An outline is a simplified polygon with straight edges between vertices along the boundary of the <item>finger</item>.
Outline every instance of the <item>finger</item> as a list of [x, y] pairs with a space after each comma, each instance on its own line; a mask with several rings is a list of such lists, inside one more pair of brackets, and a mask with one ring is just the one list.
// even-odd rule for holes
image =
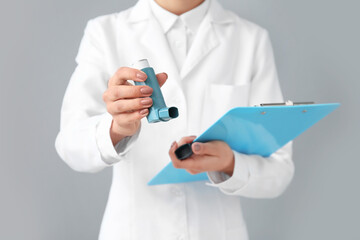
[[139, 86], [126, 85], [122, 85], [120, 86], [111, 86], [103, 95], [103, 99], [105, 102], [110, 101], [115, 101], [121, 99], [131, 99], [135, 98], [148, 97], [152, 94], [153, 90], [151, 87], [143, 85]]
[[186, 169], [186, 171], [192, 175], [199, 174], [199, 173], [204, 172], [199, 170]]
[[142, 71], [137, 69], [126, 67], [120, 67], [116, 72], [110, 79], [108, 83], [108, 86], [118, 85], [122, 85], [126, 83], [128, 79], [129, 80], [130, 80], [142, 82], [146, 80], [147, 79], [147, 75]]
[[[176, 161], [180, 161], [179, 158], [178, 160], [175, 154], [175, 151], [178, 147], [178, 145], [175, 140], [171, 145], [171, 146], [168, 153], [170, 157], [174, 164], [175, 159]], [[176, 162], [175, 164], [177, 164]]]
[[194, 155], [189, 158], [178, 163], [177, 162], [177, 167], [180, 168], [193, 171], [202, 172], [209, 171], [213, 171], [215, 170], [217, 165], [214, 164], [214, 162], [218, 161], [218, 157], [214, 156], [196, 155]]
[[173, 164], [175, 168], [179, 168], [189, 170], [199, 170], [203, 168], [200, 163], [197, 162], [195, 158], [191, 157], [190, 157], [185, 160], [181, 161], [177, 159], [173, 161]]
[[[180, 146], [179, 145], [175, 140], [171, 145], [170, 149], [169, 150], [169, 155], [171, 159], [173, 166], [176, 168], [192, 169], [194, 164], [194, 159], [191, 157], [187, 159], [182, 161], [177, 158], [175, 154], [176, 149]], [[184, 137], [190, 139], [195, 136], [192, 136], [188, 137]], [[191, 163], [188, 163], [189, 162]]]
[[182, 166], [182, 162], [184, 162], [180, 160], [176, 157], [175, 152], [176, 150], [179, 146], [177, 142], [173, 142], [171, 146], [169, 151], [169, 155], [171, 159], [172, 163], [175, 169], [176, 168], [183, 168]]
[[111, 114], [117, 114], [121, 113], [132, 112], [137, 110], [146, 109], [151, 107], [153, 102], [151, 98], [146, 98], [126, 99], [119, 100], [114, 102], [110, 102], [107, 106], [107, 111]]
[[123, 126], [140, 120], [148, 115], [149, 111], [148, 109], [143, 109], [133, 112], [123, 113], [116, 115], [113, 116], [114, 119], [118, 125]]
[[189, 136], [181, 138], [179, 142], [179, 146], [180, 146], [187, 143], [192, 143], [196, 138], [196, 136]]
[[168, 78], [168, 75], [165, 73], [160, 73], [156, 75], [158, 82], [160, 87], [164, 85], [164, 84]]
[[219, 150], [221, 144], [223, 144], [219, 141], [212, 141], [204, 143], [196, 142], [193, 144], [192, 145], [192, 151], [197, 155], [218, 155], [220, 151]]

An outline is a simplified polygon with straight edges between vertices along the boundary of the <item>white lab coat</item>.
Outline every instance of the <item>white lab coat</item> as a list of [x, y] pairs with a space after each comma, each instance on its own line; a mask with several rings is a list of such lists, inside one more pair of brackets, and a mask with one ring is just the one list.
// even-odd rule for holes
[[[76, 61], [78, 64], [66, 91], [61, 112], [61, 128], [56, 141], [56, 149], [63, 160], [75, 170], [85, 172], [95, 172], [107, 167], [113, 166], [113, 178], [109, 197], [100, 233], [100, 239], [105, 240], [135, 239], [140, 240], [147, 239], [162, 240], [179, 239], [236, 240], [248, 238], [240, 203], [240, 196], [258, 198], [272, 198], [282, 193], [292, 179], [294, 169], [291, 157], [291, 144], [287, 145], [268, 158], [257, 156], [249, 156], [235, 152], [235, 167], [233, 176], [226, 181], [208, 186], [205, 182], [152, 186], [147, 186], [148, 181], [170, 162], [168, 150], [173, 140], [179, 140], [182, 136], [199, 134], [229, 109], [238, 106], [250, 106], [265, 102], [283, 102], [278, 80], [271, 46], [267, 32], [259, 26], [240, 18], [233, 13], [222, 8], [215, 0], [211, 0], [208, 12], [199, 29], [182, 69], [178, 71], [173, 57], [161, 28], [153, 16], [146, 0], [140, 0], [134, 7], [119, 13], [100, 17], [88, 22]], [[156, 72], [167, 72], [169, 77], [162, 90], [167, 105], [178, 107], [180, 116], [176, 119], [164, 123], [148, 124], [144, 118], [140, 130], [135, 136], [124, 139], [121, 152], [117, 152], [112, 145], [109, 134], [112, 117], [106, 112], [106, 107], [102, 99], [102, 94], [107, 88], [107, 82], [120, 66], [128, 66], [141, 58], [147, 58]]]

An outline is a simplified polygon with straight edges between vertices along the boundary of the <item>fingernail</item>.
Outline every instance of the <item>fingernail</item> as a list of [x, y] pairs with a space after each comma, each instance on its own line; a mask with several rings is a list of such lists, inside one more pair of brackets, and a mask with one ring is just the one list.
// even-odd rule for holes
[[144, 109], [140, 111], [141, 116], [142, 115], [146, 115], [148, 113], [148, 109]]
[[196, 143], [194, 145], [194, 150], [196, 151], [200, 151], [201, 147], [200, 144]]
[[176, 141], [174, 141], [171, 145], [171, 147], [169, 148], [171, 148], [175, 145]]
[[142, 88], [141, 87], [140, 92], [143, 94], [151, 94], [152, 92], [152, 88], [147, 87], [145, 88], [146, 87]]
[[147, 75], [145, 73], [141, 72], [137, 72], [136, 74], [136, 78], [140, 80], [144, 80], [145, 81], [147, 79]]
[[153, 102], [152, 101], [151, 99], [143, 99], [142, 101], [141, 99], [141, 104], [145, 106], [149, 105]]

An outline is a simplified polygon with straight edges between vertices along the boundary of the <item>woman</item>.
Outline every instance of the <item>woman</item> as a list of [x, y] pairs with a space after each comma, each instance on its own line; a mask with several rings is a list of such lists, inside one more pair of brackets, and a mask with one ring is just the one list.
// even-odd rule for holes
[[[248, 239], [240, 203], [240, 196], [256, 198], [271, 198], [280, 195], [291, 181], [294, 169], [291, 157], [291, 143], [267, 158], [247, 155], [231, 150], [226, 143], [218, 141], [193, 144], [194, 157], [183, 161], [177, 160], [173, 153], [179, 145], [190, 142], [199, 134], [229, 109], [238, 106], [250, 106], [261, 103], [283, 101], [269, 38], [267, 32], [259, 26], [240, 18], [233, 13], [222, 8], [216, 0], [140, 0], [134, 7], [118, 13], [100, 17], [89, 21], [76, 59], [78, 64], [67, 88], [62, 107], [61, 128], [56, 141], [56, 149], [64, 161], [75, 170], [85, 172], [95, 172], [113, 165], [113, 180], [99, 238], [103, 240], [118, 239]], [[141, 71], [128, 66], [142, 58], [148, 59], [154, 70], [167, 72], [156, 74], [167, 105], [178, 107], [180, 117], [165, 123], [148, 124], [145, 118], [152, 103], [151, 97], [152, 89], [145, 86], [134, 86], [129, 81], [144, 81], [147, 76]], [[211, 183], [198, 182], [152, 186], [146, 186], [147, 182], [168, 163], [171, 158], [175, 167], [185, 169], [191, 173], [207, 172]]]

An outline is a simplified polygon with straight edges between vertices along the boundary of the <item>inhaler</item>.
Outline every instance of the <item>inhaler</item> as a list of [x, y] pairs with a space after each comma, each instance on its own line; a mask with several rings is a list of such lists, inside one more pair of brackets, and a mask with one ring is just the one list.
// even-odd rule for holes
[[168, 121], [174, 118], [177, 118], [179, 114], [177, 107], [167, 107], [164, 100], [158, 81], [153, 68], [148, 63], [147, 59], [142, 59], [133, 64], [133, 67], [142, 71], [147, 74], [147, 78], [144, 82], [140, 82], [134, 81], [136, 85], [146, 85], [152, 88], [153, 90], [151, 97], [153, 101], [153, 105], [149, 109], [149, 113], [147, 119], [149, 123], [154, 123], [162, 121]]

